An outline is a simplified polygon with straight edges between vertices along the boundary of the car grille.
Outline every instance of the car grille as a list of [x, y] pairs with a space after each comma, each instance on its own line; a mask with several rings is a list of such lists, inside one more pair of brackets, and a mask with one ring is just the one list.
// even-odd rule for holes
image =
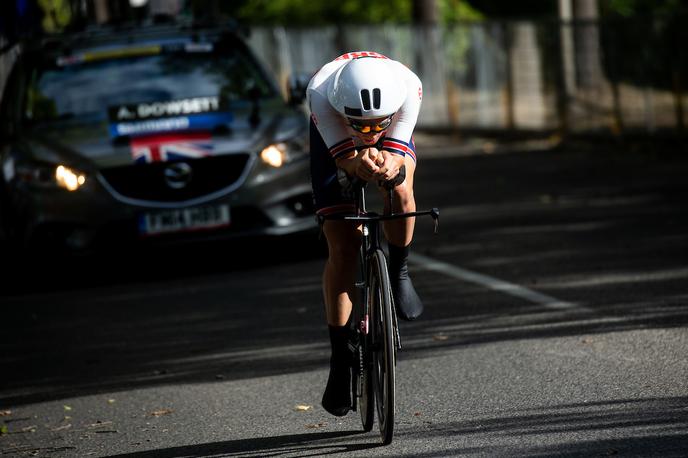
[[128, 198], [147, 201], [168, 202], [184, 201], [204, 196], [221, 190], [235, 184], [242, 175], [248, 163], [249, 154], [229, 154], [197, 159], [191, 159], [182, 161], [189, 165], [192, 171], [191, 178], [187, 185], [178, 189], [172, 187], [166, 182], [165, 171], [172, 163], [168, 162], [159, 162], [143, 164], [138, 164], [102, 169], [101, 173], [106, 182], [119, 194]]

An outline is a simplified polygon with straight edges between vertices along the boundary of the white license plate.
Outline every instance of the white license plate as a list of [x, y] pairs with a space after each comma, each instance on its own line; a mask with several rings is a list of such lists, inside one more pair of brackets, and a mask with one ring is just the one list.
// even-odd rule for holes
[[142, 235], [154, 235], [168, 233], [210, 229], [226, 226], [230, 225], [230, 209], [228, 205], [220, 205], [216, 206], [205, 206], [161, 211], [152, 213], [146, 213], [139, 216], [139, 230]]

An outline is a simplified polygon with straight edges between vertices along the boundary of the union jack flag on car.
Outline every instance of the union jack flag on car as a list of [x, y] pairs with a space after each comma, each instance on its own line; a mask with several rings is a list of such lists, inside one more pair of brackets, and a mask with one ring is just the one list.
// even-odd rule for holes
[[209, 133], [201, 132], [194, 132], [192, 133], [187, 133], [155, 135], [133, 138], [131, 141], [131, 152], [134, 162], [139, 163], [146, 163], [172, 161], [187, 159], [193, 159], [205, 157], [212, 155], [213, 149], [213, 145], [211, 137]]

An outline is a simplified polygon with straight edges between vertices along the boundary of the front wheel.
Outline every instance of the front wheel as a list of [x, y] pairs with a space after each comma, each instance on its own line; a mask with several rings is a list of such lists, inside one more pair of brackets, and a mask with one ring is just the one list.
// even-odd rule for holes
[[361, 335], [360, 362], [361, 366], [359, 375], [357, 379], [358, 385], [357, 394], [358, 392], [358, 407], [360, 411], [362, 425], [365, 432], [369, 432], [373, 429], [375, 402], [373, 376], [373, 366], [371, 363], [371, 345], [370, 334], [362, 334]]
[[395, 408], [395, 355], [392, 300], [390, 283], [386, 260], [382, 250], [377, 250], [371, 258], [369, 277], [371, 326], [373, 381], [378, 420], [382, 442], [386, 445], [391, 443], [393, 437]]

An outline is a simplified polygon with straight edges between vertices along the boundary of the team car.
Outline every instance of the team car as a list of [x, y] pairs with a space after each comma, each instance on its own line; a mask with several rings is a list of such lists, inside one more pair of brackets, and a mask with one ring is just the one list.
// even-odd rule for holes
[[316, 228], [308, 169], [308, 120], [302, 106], [300, 86], [290, 86], [291, 100], [285, 99], [273, 77], [251, 51], [242, 35], [229, 27], [197, 28], [190, 25], [168, 25], [143, 28], [98, 29], [48, 38], [24, 46], [5, 87], [0, 106], [0, 219], [7, 239], [26, 246], [44, 245], [82, 250], [123, 241], [174, 241], [304, 233]]

